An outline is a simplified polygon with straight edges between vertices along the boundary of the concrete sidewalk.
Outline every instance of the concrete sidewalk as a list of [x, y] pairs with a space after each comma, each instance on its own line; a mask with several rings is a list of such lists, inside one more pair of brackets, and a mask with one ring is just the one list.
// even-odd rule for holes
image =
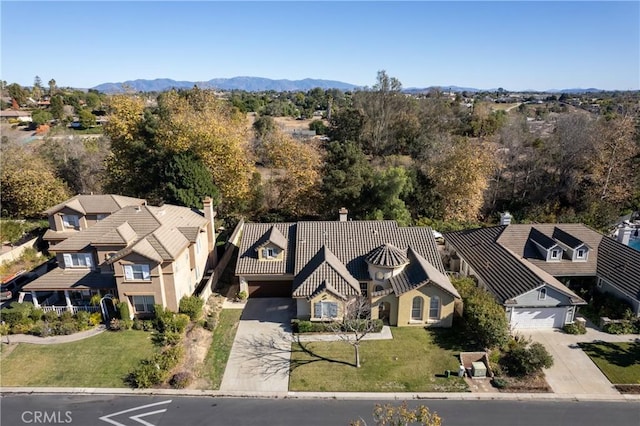
[[33, 336], [35, 335], [19, 334], [5, 335], [1, 336], [1, 342], [9, 344], [18, 343], [41, 344], [55, 344], [72, 342], [82, 340], [99, 334], [105, 331], [107, 329], [103, 324], [92, 329], [75, 333], [70, 335], [61, 335], [45, 337]]
[[[353, 338], [349, 334], [345, 334], [341, 335], [330, 333], [332, 334], [326, 333], [328, 334], [300, 334], [293, 337], [295, 341], [303, 342], [326, 341], [338, 341], [347, 339], [350, 340]], [[388, 340], [393, 339], [393, 337], [389, 326], [384, 326], [380, 332], [376, 333], [370, 333], [365, 336], [362, 340]]]

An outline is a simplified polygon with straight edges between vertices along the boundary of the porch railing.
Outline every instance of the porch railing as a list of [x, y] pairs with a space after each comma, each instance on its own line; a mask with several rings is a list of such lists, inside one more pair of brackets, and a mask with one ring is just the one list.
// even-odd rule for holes
[[66, 311], [70, 311], [74, 316], [78, 311], [97, 312], [101, 312], [100, 307], [98, 306], [43, 306], [39, 307], [45, 312], [54, 311], [59, 315]]

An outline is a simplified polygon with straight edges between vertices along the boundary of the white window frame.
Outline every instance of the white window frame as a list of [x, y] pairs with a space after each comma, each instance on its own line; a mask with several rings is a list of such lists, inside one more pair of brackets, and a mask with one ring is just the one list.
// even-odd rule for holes
[[[422, 321], [423, 317], [423, 308], [424, 302], [422, 297], [420, 296], [416, 296], [412, 299], [411, 320], [414, 321]], [[418, 306], [416, 306], [416, 302], [418, 302]]]
[[547, 289], [545, 288], [541, 288], [538, 294], [538, 300], [546, 300], [547, 296]]
[[[130, 301], [134, 311], [136, 314], [143, 313], [153, 313], [154, 311], [155, 298], [154, 295], [130, 295]], [[138, 304], [143, 306], [143, 310], [138, 310], [136, 306]], [[136, 303], [136, 298], [142, 298], [141, 303]], [[149, 303], [149, 298], [151, 299], [151, 303]]]
[[560, 258], [561, 251], [558, 249], [554, 249], [550, 251], [550, 258], [554, 260], [556, 260]]
[[65, 268], [93, 268], [93, 262], [92, 255], [88, 253], [64, 253], [63, 256]]
[[[332, 319], [337, 318], [338, 314], [338, 303], [331, 301], [321, 301], [314, 303], [314, 318], [317, 319], [329, 318]], [[319, 312], [318, 311], [318, 307], [320, 307]]]
[[273, 259], [277, 257], [277, 255], [276, 250], [270, 247], [266, 248], [263, 248], [262, 254], [263, 258], [268, 259]]
[[[432, 320], [438, 320], [440, 319], [441, 307], [440, 299], [438, 296], [434, 296], [430, 298], [429, 315], [429, 319]], [[435, 309], [435, 315], [432, 314]], [[435, 305], [434, 307], [434, 303], [435, 301]]]
[[[63, 226], [66, 228], [72, 228], [74, 229], [79, 228], [79, 219], [78, 215], [64, 214], [62, 214], [62, 218]], [[71, 217], [72, 218], [74, 219], [70, 221]]]
[[[126, 281], [151, 281], [150, 273], [150, 269], [149, 265], [145, 264], [129, 264], [127, 265], [123, 265], [123, 270]], [[138, 274], [139, 278], [136, 277]]]
[[576, 251], [576, 258], [578, 259], [582, 259], [586, 258], [586, 249], [582, 248], [581, 248]]

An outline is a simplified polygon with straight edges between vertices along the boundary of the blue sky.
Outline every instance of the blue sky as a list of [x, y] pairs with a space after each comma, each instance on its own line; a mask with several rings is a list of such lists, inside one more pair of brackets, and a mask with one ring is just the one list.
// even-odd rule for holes
[[640, 88], [640, 2], [516, 2], [367, 2], [170, 2], [166, 1], [120, 2], [18, 2], [1, 0], [1, 79], [30, 86], [37, 74], [45, 82], [54, 77], [60, 86], [91, 87], [104, 82], [160, 78], [200, 81], [218, 77], [255, 76], [278, 79], [322, 78], [369, 86], [375, 83], [376, 72], [383, 69], [401, 81], [404, 87], [425, 87], [433, 85], [453, 85], [481, 88], [503, 88], [510, 90], [592, 87], [607, 89], [636, 90]]

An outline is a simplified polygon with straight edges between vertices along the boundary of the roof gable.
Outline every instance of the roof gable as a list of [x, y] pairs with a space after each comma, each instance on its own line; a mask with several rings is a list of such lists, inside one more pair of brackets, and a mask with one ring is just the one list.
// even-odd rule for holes
[[405, 251], [400, 249], [389, 243], [384, 243], [371, 251], [366, 255], [365, 260], [368, 263], [377, 266], [395, 268], [405, 265], [409, 262]]
[[567, 247], [574, 250], [583, 245], [586, 245], [583, 241], [568, 233], [564, 231], [556, 226], [553, 231], [552, 238], [558, 242], [561, 243]]
[[328, 283], [342, 296], [358, 295], [360, 292], [359, 281], [352, 276], [347, 269], [327, 247], [323, 246], [299, 274], [294, 278], [294, 286], [293, 297], [308, 297], [315, 293], [319, 287], [324, 283]]
[[270, 243], [278, 247], [284, 251], [287, 247], [287, 239], [278, 228], [274, 225], [265, 233], [256, 246], [256, 251]]

